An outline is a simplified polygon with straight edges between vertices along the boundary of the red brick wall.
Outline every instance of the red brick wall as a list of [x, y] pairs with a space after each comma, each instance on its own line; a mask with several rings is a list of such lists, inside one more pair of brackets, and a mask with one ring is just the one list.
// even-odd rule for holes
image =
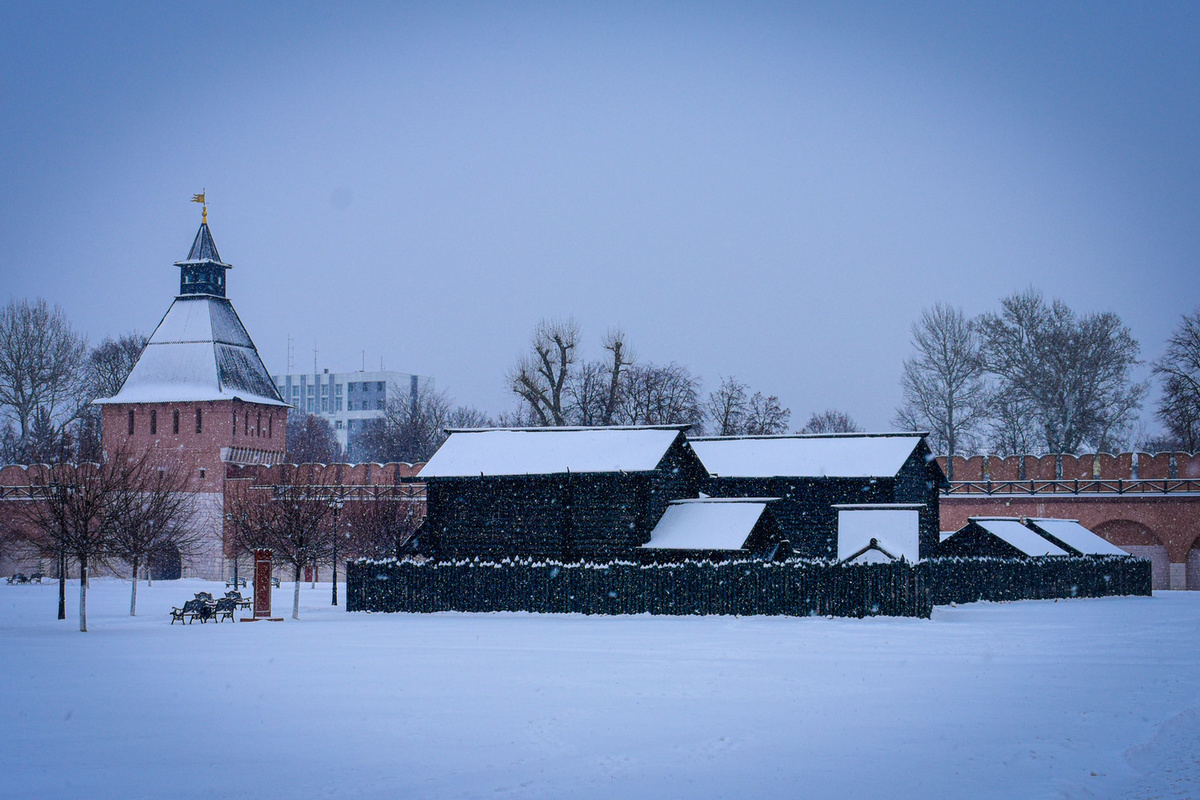
[[[104, 405], [102, 412], [102, 441], [105, 452], [113, 452], [123, 448], [139, 452], [146, 448], [172, 452], [192, 474], [193, 490], [200, 492], [222, 492], [225, 474], [220, 455], [222, 447], [244, 447], [283, 453], [286, 447], [286, 408], [230, 401], [219, 401]], [[177, 409], [179, 413], [179, 433], [174, 432], [173, 417]], [[196, 409], [201, 411], [201, 432], [196, 432]], [[129, 435], [129, 411], [134, 413], [134, 433]], [[156, 431], [151, 433], [152, 411], [156, 418]]]

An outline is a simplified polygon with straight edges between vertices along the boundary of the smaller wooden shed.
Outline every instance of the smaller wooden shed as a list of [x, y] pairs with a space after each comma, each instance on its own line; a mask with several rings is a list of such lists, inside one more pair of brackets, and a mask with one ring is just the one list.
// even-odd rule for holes
[[1043, 556], [1064, 556], [1073, 554], [1057, 544], [1039, 530], [1025, 524], [1021, 518], [1011, 517], [970, 517], [968, 524], [950, 536], [940, 544], [937, 554], [943, 556], [1015, 558], [1025, 558]]
[[790, 548], [779, 549], [784, 542], [781, 531], [769, 509], [775, 498], [698, 498], [672, 501], [652, 531], [649, 541], [641, 545], [645, 558], [656, 561], [667, 561], [688, 559], [718, 561], [744, 557], [763, 558], [790, 554]]

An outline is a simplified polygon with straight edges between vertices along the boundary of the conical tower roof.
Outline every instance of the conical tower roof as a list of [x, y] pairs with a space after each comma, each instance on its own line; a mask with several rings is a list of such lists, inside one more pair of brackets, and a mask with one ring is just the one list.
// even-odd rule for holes
[[248, 402], [286, 406], [231, 302], [224, 295], [224, 270], [230, 266], [221, 262], [208, 225], [203, 222], [186, 261], [176, 263], [182, 270], [181, 291], [160, 322], [117, 395], [95, 401], [99, 404], [187, 402], [237, 399]]

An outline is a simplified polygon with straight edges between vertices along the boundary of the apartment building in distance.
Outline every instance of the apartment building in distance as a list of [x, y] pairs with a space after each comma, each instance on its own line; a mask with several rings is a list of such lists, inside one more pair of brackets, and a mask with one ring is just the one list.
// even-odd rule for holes
[[382, 417], [388, 403], [394, 399], [401, 399], [415, 404], [421, 391], [433, 388], [433, 378], [386, 370], [332, 373], [327, 369], [314, 373], [295, 373], [271, 376], [275, 385], [285, 402], [295, 409], [294, 413], [303, 415], [311, 413], [326, 419], [331, 423], [339, 443], [350, 459], [355, 458], [354, 439], [368, 420]]

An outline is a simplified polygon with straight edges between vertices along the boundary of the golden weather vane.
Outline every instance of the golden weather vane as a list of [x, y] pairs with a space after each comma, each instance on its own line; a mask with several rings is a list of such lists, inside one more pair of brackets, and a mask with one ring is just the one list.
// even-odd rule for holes
[[200, 193], [193, 195], [191, 202], [203, 204], [202, 215], [202, 224], [206, 224], [207, 220], [206, 194], [206, 190], [204, 190]]

